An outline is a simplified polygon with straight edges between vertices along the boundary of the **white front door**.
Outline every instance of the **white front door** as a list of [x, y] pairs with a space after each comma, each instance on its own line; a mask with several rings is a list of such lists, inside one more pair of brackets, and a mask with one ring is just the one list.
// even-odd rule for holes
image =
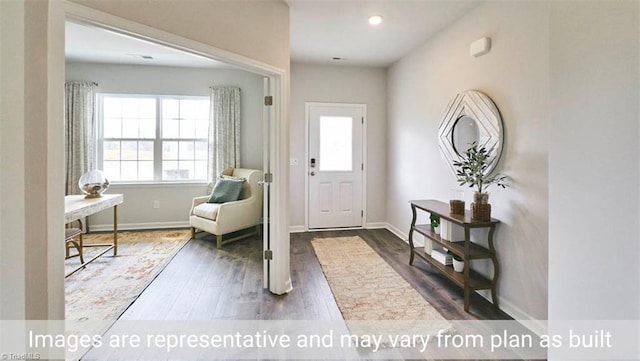
[[307, 224], [309, 229], [348, 227], [361, 227], [363, 223], [363, 176], [364, 172], [363, 153], [363, 131], [366, 106], [361, 104], [344, 104], [306, 103], [308, 134], [307, 182], [308, 186], [307, 199]]

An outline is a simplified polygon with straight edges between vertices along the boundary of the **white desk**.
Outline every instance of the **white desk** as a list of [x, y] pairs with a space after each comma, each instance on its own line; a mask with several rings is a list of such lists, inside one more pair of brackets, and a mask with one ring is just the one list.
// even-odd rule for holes
[[65, 196], [65, 224], [88, 216], [113, 207], [113, 244], [94, 244], [86, 245], [86, 247], [106, 247], [104, 250], [69, 273], [65, 277], [69, 276], [109, 251], [113, 248], [113, 256], [117, 256], [117, 206], [123, 203], [124, 199], [122, 194], [104, 194], [100, 197], [94, 198], [85, 198], [84, 195], [73, 195]]

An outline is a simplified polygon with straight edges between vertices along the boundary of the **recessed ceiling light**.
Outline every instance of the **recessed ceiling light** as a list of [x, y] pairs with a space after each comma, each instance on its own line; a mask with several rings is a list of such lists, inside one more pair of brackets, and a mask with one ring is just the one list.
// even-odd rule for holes
[[380, 15], [374, 15], [369, 17], [368, 21], [370, 25], [376, 26], [382, 23], [383, 17]]

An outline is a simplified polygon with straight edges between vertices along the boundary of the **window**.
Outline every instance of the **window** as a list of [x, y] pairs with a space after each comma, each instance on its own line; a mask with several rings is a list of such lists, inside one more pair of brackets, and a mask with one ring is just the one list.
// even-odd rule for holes
[[353, 118], [349, 117], [327, 116], [320, 116], [319, 142], [320, 162], [319, 167], [321, 171], [352, 171], [353, 154], [352, 129]]
[[107, 178], [112, 181], [134, 182], [139, 181], [207, 181], [209, 108], [210, 102], [208, 97], [102, 94], [98, 95], [98, 109], [100, 128], [98, 160]]

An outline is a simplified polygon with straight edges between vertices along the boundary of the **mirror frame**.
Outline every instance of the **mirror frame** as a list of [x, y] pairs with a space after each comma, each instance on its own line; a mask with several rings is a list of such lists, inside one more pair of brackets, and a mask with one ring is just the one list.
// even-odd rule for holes
[[455, 175], [457, 170], [453, 167], [453, 162], [462, 160], [461, 156], [457, 154], [453, 141], [453, 131], [457, 121], [463, 116], [467, 116], [475, 120], [477, 124], [479, 133], [478, 146], [483, 146], [492, 153], [488, 160], [488, 166], [485, 172], [485, 176], [489, 174], [494, 170], [498, 163], [501, 156], [504, 140], [503, 122], [499, 111], [495, 104], [490, 97], [480, 91], [472, 90], [467, 90], [457, 94], [453, 100], [449, 103], [446, 109], [445, 114], [440, 124], [438, 133], [439, 141], [439, 146], [441, 154]]

